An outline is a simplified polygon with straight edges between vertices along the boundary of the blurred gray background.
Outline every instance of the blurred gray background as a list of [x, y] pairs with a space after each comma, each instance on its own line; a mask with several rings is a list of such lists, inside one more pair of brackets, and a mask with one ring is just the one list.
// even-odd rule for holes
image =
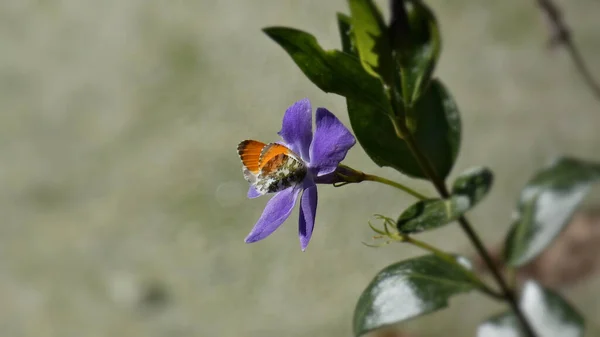
[[[339, 47], [335, 12], [348, 12], [345, 1], [61, 0], [1, 0], [0, 5], [0, 202], [0, 335], [5, 336], [261, 336], [350, 336], [353, 307], [359, 294], [377, 271], [390, 263], [422, 252], [399, 244], [373, 250], [360, 244], [372, 235], [366, 224], [374, 212], [395, 217], [414, 200], [386, 186], [366, 183], [341, 188], [321, 186], [316, 231], [306, 253], [300, 251], [297, 235], [297, 211], [272, 237], [251, 246], [243, 243], [268, 198], [248, 200], [235, 147], [241, 139], [276, 140], [284, 110], [294, 101], [309, 96], [314, 106], [326, 106], [349, 125], [343, 98], [322, 93], [305, 78], [284, 51], [259, 31], [268, 25], [286, 25], [309, 31], [327, 48]], [[443, 50], [437, 74], [446, 82], [461, 108], [464, 131], [462, 150], [452, 176], [471, 166], [487, 165], [496, 172], [495, 189], [470, 218], [488, 244], [499, 242], [507, 229], [516, 195], [535, 169], [562, 152], [600, 161], [600, 106], [575, 71], [565, 51], [546, 49], [548, 30], [533, 1], [429, 0], [442, 26]], [[401, 328], [421, 336], [473, 336], [477, 323], [502, 307], [474, 293], [451, 300], [451, 309], [403, 324]], [[559, 1], [593, 72], [600, 77], [600, 2], [593, 0]], [[588, 317], [588, 336], [600, 334], [600, 277], [584, 281], [564, 293]], [[357, 145], [346, 158], [348, 165], [412, 185], [424, 193], [434, 192], [423, 182], [413, 182], [393, 170], [377, 168]], [[473, 250], [455, 225], [423, 235], [422, 239], [468, 255]]]

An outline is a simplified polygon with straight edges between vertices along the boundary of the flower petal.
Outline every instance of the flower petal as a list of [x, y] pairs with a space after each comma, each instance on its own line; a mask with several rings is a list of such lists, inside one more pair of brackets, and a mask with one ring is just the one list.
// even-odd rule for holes
[[317, 187], [312, 181], [310, 186], [305, 187], [301, 200], [300, 206], [299, 227], [299, 236], [302, 252], [306, 249], [312, 235], [316, 215], [318, 196], [317, 191]]
[[256, 190], [256, 188], [252, 185], [250, 185], [249, 188], [247, 195], [248, 198], [251, 199], [256, 198], [262, 196], [262, 194]]
[[324, 108], [318, 108], [316, 112], [316, 128], [313, 140], [310, 149], [310, 166], [318, 177], [324, 175], [334, 172], [338, 165], [345, 157], [348, 151], [356, 142], [355, 138], [350, 132], [331, 112]]
[[290, 149], [301, 156], [304, 161], [309, 162], [309, 149], [312, 137], [312, 110], [310, 102], [307, 98], [304, 98], [291, 105], [286, 111], [283, 119], [282, 128], [278, 134], [282, 137], [285, 142]]
[[269, 200], [261, 216], [250, 233], [245, 240], [246, 243], [256, 242], [265, 238], [275, 231], [289, 216], [293, 209], [300, 190], [299, 188], [289, 188], [277, 193], [274, 197]]

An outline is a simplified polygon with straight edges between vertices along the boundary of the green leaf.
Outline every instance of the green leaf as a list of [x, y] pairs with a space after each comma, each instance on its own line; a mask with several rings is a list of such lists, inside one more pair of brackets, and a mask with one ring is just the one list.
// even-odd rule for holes
[[[360, 144], [373, 161], [380, 166], [389, 166], [407, 175], [420, 178], [426, 178], [405, 142], [398, 138], [390, 118], [391, 108], [384, 92], [381, 82], [367, 73], [360, 64], [357, 58], [348, 52], [323, 50], [312, 35], [290, 28], [275, 27], [265, 29], [265, 33], [284, 48], [308, 78], [325, 92], [333, 92], [346, 97], [351, 125]], [[427, 91], [424, 98], [413, 109], [418, 112], [420, 126], [414, 136], [418, 145], [424, 152], [434, 167], [438, 176], [445, 178], [450, 172], [458, 153], [460, 142], [460, 120], [457, 106], [440, 81], [434, 81]], [[341, 29], [348, 29], [341, 32], [345, 47], [351, 48], [352, 42], [351, 26], [343, 15], [338, 15], [338, 22]]]
[[[435, 80], [427, 93], [427, 99], [423, 99], [415, 108], [418, 112], [420, 127], [415, 134], [415, 138], [419, 146], [426, 154], [440, 177], [445, 178], [449, 173], [456, 159], [460, 147], [461, 131], [460, 118], [457, 106], [441, 82]], [[391, 167], [409, 176], [420, 178], [427, 178], [416, 161], [406, 143], [396, 135], [394, 128], [390, 119], [381, 117], [376, 108], [348, 97], [347, 106], [351, 124], [357, 138], [364, 150], [377, 165]], [[338, 23], [343, 49], [347, 53], [356, 54], [350, 18], [342, 14], [338, 14]]]
[[[461, 131], [460, 118], [458, 109], [453, 99], [440, 81], [435, 80], [427, 91], [427, 98], [418, 103], [415, 108], [418, 112], [420, 127], [415, 134], [415, 138], [419, 146], [427, 155], [440, 177], [445, 178], [449, 173], [456, 159], [460, 147]], [[396, 135], [392, 122], [387, 116], [382, 116], [374, 106], [352, 98], [347, 98], [347, 106], [351, 124], [357, 139], [367, 154], [377, 165], [391, 167], [407, 175], [419, 178], [427, 178], [422, 172], [418, 163], [414, 158], [406, 143]], [[351, 22], [349, 17], [338, 13], [338, 25], [343, 48], [345, 53], [356, 54]]]
[[[325, 51], [318, 45], [316, 39], [310, 34], [290, 28], [265, 28], [265, 33], [286, 50], [307, 77], [323, 91], [337, 93], [347, 98], [348, 110], [352, 127], [359, 142], [366, 152], [377, 165], [393, 167], [403, 172], [404, 162], [412, 160], [406, 144], [401, 140], [397, 138], [389, 116], [391, 108], [384, 93], [381, 81], [368, 74], [361, 65], [357, 57], [350, 19], [346, 15], [338, 14], [338, 21], [344, 52], [336, 51]], [[414, 171], [418, 173], [414, 164]]]
[[379, 119], [386, 119], [391, 113], [391, 108], [384, 93], [382, 83], [364, 70], [358, 58], [350, 54], [335, 50], [325, 50], [321, 48], [314, 36], [299, 30], [283, 27], [272, 27], [263, 29], [265, 33], [283, 48], [292, 58], [306, 76], [322, 90], [328, 93], [334, 93], [368, 104]]
[[[414, 133], [414, 137], [418, 145], [421, 150], [431, 163], [438, 176], [443, 179], [447, 177], [451, 170], [459, 153], [461, 137], [461, 127], [459, 110], [453, 98], [440, 80], [434, 79], [423, 95], [413, 108], [416, 115], [416, 124], [418, 127]], [[420, 170], [416, 161], [410, 156], [411, 161], [406, 161], [402, 171], [410, 175], [420, 177], [424, 177]], [[413, 173], [416, 169], [419, 173], [416, 175]]]
[[408, 22], [408, 35], [406, 31], [391, 31], [392, 36], [391, 38], [394, 43], [393, 49], [396, 51], [396, 62], [401, 71], [403, 96], [407, 104], [411, 105], [419, 99], [428, 85], [438, 60], [441, 48], [441, 38], [437, 21], [431, 10], [421, 0], [410, 0], [405, 2]]
[[493, 181], [493, 174], [489, 169], [482, 167], [478, 167], [465, 172], [458, 177], [454, 183], [450, 197], [446, 199], [432, 199], [419, 201], [404, 211], [400, 216], [397, 222], [397, 229], [402, 233], [407, 234], [430, 230], [441, 227], [454, 221], [471, 209], [484, 198], [490, 189]]
[[538, 172], [529, 182], [522, 191], [517, 207], [516, 217], [506, 241], [505, 250], [507, 263], [513, 266], [520, 266], [530, 261], [537, 256], [548, 246], [567, 224], [579, 204], [587, 194], [592, 184], [600, 178], [600, 164], [580, 160], [572, 158], [560, 158], [547, 167]]
[[[525, 285], [521, 297], [520, 306], [532, 327], [539, 337], [578, 337], [583, 336], [584, 330], [584, 319], [563, 299], [557, 294], [548, 289], [543, 288], [532, 280]], [[477, 337], [527, 337], [515, 315], [511, 312], [507, 312], [491, 318], [480, 325], [477, 332]]]
[[457, 177], [452, 186], [451, 195], [466, 195], [469, 199], [472, 206], [473, 206], [482, 200], [487, 194], [491, 188], [493, 181], [493, 174], [491, 170], [485, 167], [474, 167], [462, 173]]
[[525, 335], [516, 316], [510, 311], [494, 316], [487, 320], [478, 327], [477, 333], [477, 337], [530, 337]]
[[379, 272], [363, 292], [360, 297], [354, 312], [353, 324], [354, 336], [360, 336], [372, 330], [393, 324], [446, 307], [451, 296], [478, 288], [477, 284], [470, 275], [470, 271], [460, 264], [462, 262], [451, 263], [435, 255], [425, 255], [391, 265]]
[[342, 13], [337, 13], [337, 17], [338, 27], [342, 44], [342, 50], [345, 52], [358, 57], [358, 53], [354, 36], [353, 37], [352, 25], [350, 16], [346, 15]]
[[357, 47], [361, 62], [366, 71], [375, 76], [382, 79], [386, 84], [392, 85], [396, 67], [393, 60], [387, 28], [381, 14], [372, 0], [348, 0], [351, 13], [351, 20]]

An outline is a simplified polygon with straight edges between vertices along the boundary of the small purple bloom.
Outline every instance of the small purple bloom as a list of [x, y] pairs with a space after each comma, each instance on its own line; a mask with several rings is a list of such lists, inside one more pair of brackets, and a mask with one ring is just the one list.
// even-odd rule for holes
[[[244, 166], [244, 174], [251, 184], [248, 194], [248, 198], [254, 198], [269, 192], [276, 193], [268, 202], [261, 216], [250, 233], [244, 241], [250, 243], [264, 239], [276, 230], [290, 215], [298, 199], [300, 200], [299, 233], [301, 249], [305, 250], [312, 235], [316, 214], [318, 196], [316, 183], [330, 183], [331, 176], [356, 141], [353, 135], [331, 112], [324, 108], [317, 108], [316, 113], [316, 131], [312, 133], [312, 111], [309, 99], [302, 99], [289, 107], [284, 116], [280, 135], [283, 141], [278, 143], [292, 151], [279, 153], [266, 163], [261, 163], [260, 173], [252, 173]], [[268, 144], [259, 156], [261, 160], [269, 150]]]

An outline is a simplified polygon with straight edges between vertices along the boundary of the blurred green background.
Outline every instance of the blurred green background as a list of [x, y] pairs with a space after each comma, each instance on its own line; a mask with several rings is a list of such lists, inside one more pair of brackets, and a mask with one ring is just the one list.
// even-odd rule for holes
[[[388, 187], [367, 183], [339, 188], [321, 186], [315, 236], [305, 253], [300, 251], [297, 235], [297, 210], [277, 233], [259, 243], [247, 245], [243, 241], [268, 199], [248, 200], [235, 145], [245, 138], [276, 141], [284, 110], [297, 99], [309, 96], [314, 106], [327, 106], [349, 126], [343, 98], [322, 93], [301, 74], [284, 51], [260, 32], [261, 27], [284, 24], [314, 33], [325, 48], [339, 47], [335, 13], [347, 10], [345, 1], [60, 0], [4, 0], [0, 2], [0, 185], [2, 224], [0, 228], [0, 335], [7, 336], [349, 336], [355, 299], [377, 271], [388, 264], [422, 252], [399, 244], [373, 250], [360, 244], [372, 235], [366, 224], [374, 212], [396, 217], [413, 200]], [[549, 51], [544, 44], [550, 33], [533, 1], [430, 0], [442, 26], [443, 50], [437, 74], [446, 82], [461, 108], [464, 129], [463, 146], [452, 176], [469, 167], [486, 164], [496, 172], [496, 182], [491, 194], [470, 217], [487, 243], [498, 242], [507, 229], [516, 195], [534, 170], [560, 153], [600, 160], [600, 105], [579, 77], [563, 49]], [[425, 336], [473, 336], [477, 322], [501, 308], [475, 293], [454, 299], [449, 310], [403, 324], [404, 329]], [[593, 0], [559, 1], [593, 72], [600, 77], [600, 2]], [[600, 333], [599, 277], [566, 291], [566, 296], [587, 315], [589, 336]], [[346, 164], [416, 186], [420, 191], [434, 193], [425, 183], [412, 181], [390, 169], [377, 168], [357, 145], [348, 156]], [[423, 235], [423, 239], [461, 253], [473, 252], [456, 225]]]

